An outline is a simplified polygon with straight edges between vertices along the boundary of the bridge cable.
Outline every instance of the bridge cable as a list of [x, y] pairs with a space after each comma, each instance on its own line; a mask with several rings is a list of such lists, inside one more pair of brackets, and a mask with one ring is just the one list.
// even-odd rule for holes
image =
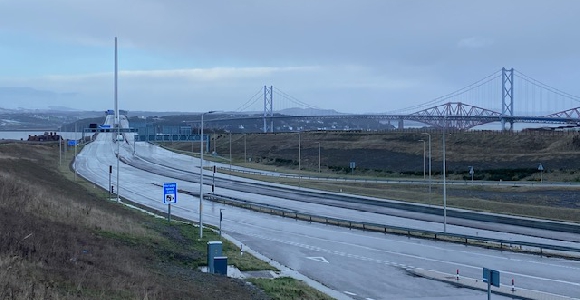
[[276, 87], [274, 87], [275, 90], [277, 94], [292, 102], [301, 106], [313, 109], [319, 109], [319, 107], [310, 105], [288, 94], [284, 92]]
[[559, 89], [549, 85], [543, 83], [516, 70], [514, 70], [522, 79], [527, 81], [531, 84], [537, 87], [542, 88], [558, 95], [572, 99], [576, 101], [580, 102], [580, 96], [573, 95], [565, 92]]
[[260, 99], [260, 97], [255, 97], [257, 96], [263, 93], [263, 92], [262, 88], [260, 88], [257, 93], [252, 96], [248, 101], [236, 109], [236, 111], [240, 112], [250, 107], [257, 102], [258, 99]]
[[469, 85], [446, 95], [441, 96], [424, 103], [417, 105], [399, 109], [397, 110], [390, 111], [389, 114], [394, 114], [406, 111], [419, 109], [427, 106], [439, 103], [447, 99], [454, 97], [459, 96], [473, 89], [480, 87], [485, 84], [495, 79], [499, 78], [502, 74], [497, 74], [502, 71], [499, 70]]

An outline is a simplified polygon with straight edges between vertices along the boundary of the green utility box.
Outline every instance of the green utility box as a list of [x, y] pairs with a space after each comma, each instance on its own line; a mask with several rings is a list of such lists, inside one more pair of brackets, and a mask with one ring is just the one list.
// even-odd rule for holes
[[214, 273], [214, 258], [217, 257], [221, 257], [222, 255], [222, 242], [220, 241], [209, 241], [207, 244], [207, 258], [208, 272], [210, 273]]
[[213, 264], [214, 268], [214, 272], [215, 274], [219, 274], [227, 276], [227, 257], [223, 256], [216, 256], [218, 257], [214, 257], [214, 262]]

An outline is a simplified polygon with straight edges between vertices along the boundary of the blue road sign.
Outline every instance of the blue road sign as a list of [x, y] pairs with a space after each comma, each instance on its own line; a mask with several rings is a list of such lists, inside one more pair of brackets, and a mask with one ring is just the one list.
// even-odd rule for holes
[[77, 141], [75, 140], [68, 140], [67, 143], [68, 146], [73, 146], [77, 145]]
[[500, 272], [496, 270], [486, 269], [488, 268], [483, 268], [483, 280], [484, 282], [488, 282], [492, 285], [498, 287], [500, 286]]
[[163, 203], [166, 204], [173, 204], [177, 203], [177, 184], [175, 183], [164, 183], [164, 192]]

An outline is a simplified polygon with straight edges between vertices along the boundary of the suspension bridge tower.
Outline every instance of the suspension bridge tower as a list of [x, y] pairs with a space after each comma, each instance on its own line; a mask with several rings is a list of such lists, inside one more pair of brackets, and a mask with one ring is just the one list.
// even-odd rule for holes
[[[263, 132], [266, 133], [270, 130], [269, 132], [273, 132], [273, 89], [272, 85], [268, 90], [267, 86], [264, 86], [264, 102], [263, 123]], [[270, 120], [270, 125], [268, 129], [268, 127], [267, 120], [268, 116]]]
[[507, 130], [505, 129], [513, 130], [513, 119], [509, 119], [509, 128], [506, 128], [506, 121], [505, 116], [513, 117], [514, 113], [513, 108], [513, 103], [514, 93], [513, 95], [514, 87], [514, 68], [510, 69], [502, 68], [502, 117], [501, 122], [502, 126], [502, 130]]

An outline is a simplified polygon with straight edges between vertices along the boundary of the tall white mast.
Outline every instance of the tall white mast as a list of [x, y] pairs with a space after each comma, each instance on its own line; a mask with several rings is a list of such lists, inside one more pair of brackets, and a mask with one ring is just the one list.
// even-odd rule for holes
[[115, 108], [115, 125], [119, 127], [119, 112], [118, 108], [117, 89], [117, 69], [117, 37], [115, 37], [115, 52], [114, 81], [114, 98], [115, 104], [114, 102]]
[[115, 112], [116, 120], [115, 120], [117, 128], [117, 133], [115, 137], [115, 141], [117, 145], [117, 168], [116, 172], [117, 186], [117, 202], [121, 201], [119, 196], [120, 190], [119, 182], [120, 156], [120, 142], [119, 138], [120, 134], [120, 122], [118, 106], [117, 91], [117, 37], [115, 37], [115, 77], [115, 92], [114, 90], [115, 96]]

